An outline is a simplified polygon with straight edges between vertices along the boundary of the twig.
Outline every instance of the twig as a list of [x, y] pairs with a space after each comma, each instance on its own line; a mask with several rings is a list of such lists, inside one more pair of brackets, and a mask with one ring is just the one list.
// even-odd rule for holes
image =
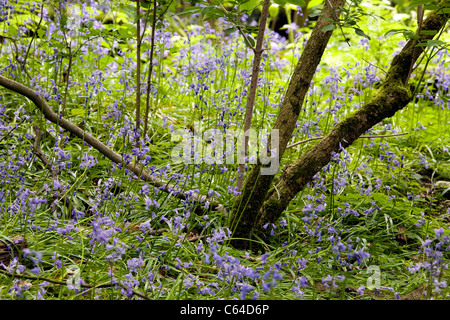
[[390, 137], [401, 136], [409, 134], [409, 132], [405, 132], [405, 133], [394, 134], [382, 135], [363, 136], [358, 137], [360, 138], [379, 138]]
[[161, 19], [168, 10], [170, 6], [174, 0], [171, 0], [166, 6], [166, 7], [160, 14], [157, 19], [157, 21], [161, 20]]
[[[255, 52], [256, 49], [255, 49], [248, 39], [246, 35], [243, 31], [241, 27], [237, 24], [236, 25], [236, 26], [238, 30], [241, 34], [243, 36], [244, 40], [248, 47], [252, 49]], [[223, 6], [221, 2], [220, 5], [221, 7], [228, 16], [229, 13], [224, 6]]]
[[363, 58], [361, 59], [370, 65], [381, 70], [382, 71], [387, 75], [387, 72], [382, 68], [373, 64], [367, 60]]
[[12, 132], [13, 131], [20, 125], [25, 121], [25, 117], [24, 119], [10, 130], [3, 136], [1, 137], [0, 142], [7, 138]]
[[15, 43], [16, 40], [8, 36], [1, 35], [0, 37], [5, 38], [11, 40], [15, 48], [16, 54], [15, 53], [15, 58], [23, 72], [26, 74], [29, 79], [32, 79], [32, 77], [26, 68], [25, 68], [30, 49], [33, 42], [40, 27], [41, 23], [43, 19], [43, 6], [42, 4], [40, 20], [39, 21], [35, 31], [34, 30], [33, 36], [28, 46], [25, 56], [23, 60], [19, 58], [19, 51], [16, 42]]
[[13, 44], [15, 49], [16, 54], [14, 56], [16, 61], [18, 62], [19, 66], [22, 70], [28, 77], [30, 79], [32, 78], [27, 69], [23, 67], [23, 62], [19, 57], [19, 50], [16, 43], [17, 40], [11, 37], [3, 35], [0, 36], [0, 37], [5, 39], [9, 39]]
[[41, 8], [41, 12], [40, 19], [37, 26], [35, 32], [34, 30], [33, 36], [28, 46], [27, 51], [25, 57], [23, 61], [23, 68], [25, 68], [26, 63], [29, 53], [31, 46], [36, 36], [36, 34], [39, 29], [43, 19], [44, 5], [42, 5]]
[[[140, 1], [136, 1], [137, 28], [136, 36], [137, 38], [136, 42], [137, 46], [136, 59], [137, 59], [136, 64], [137, 62], [136, 73], [136, 128], [136, 134], [138, 133], [140, 125], [140, 111], [141, 79], [140, 80], [141, 73], [140, 62], [141, 58], [141, 54], [140, 23]], [[136, 145], [139, 146], [139, 139], [137, 139]]]
[[33, 152], [41, 161], [45, 166], [51, 173], [54, 178], [56, 177], [57, 173], [48, 159], [44, 154], [40, 148], [40, 144], [42, 137], [45, 133], [36, 125], [34, 125], [33, 128], [36, 134], [35, 139], [33, 146]]
[[[350, 48], [351, 45], [347, 37], [346, 37], [341, 24], [339, 22], [338, 24], [342, 34], [344, 37], [344, 38]], [[328, 3], [333, 10], [334, 8], [332, 4], [329, 0], [327, 0]], [[337, 20], [339, 20], [339, 16], [338, 16], [334, 18]]]
[[157, 8], [157, 4], [156, 0], [154, 0], [153, 5], [153, 18], [152, 25], [151, 44], [151, 48], [149, 62], [149, 66], [147, 82], [146, 102], [146, 106], [144, 122], [144, 127], [143, 138], [145, 139], [146, 133], [147, 135], [148, 125], [149, 106], [150, 102], [150, 94], [151, 84], [153, 69], [153, 61], [155, 41], [156, 18]]
[[296, 146], [300, 144], [306, 143], [314, 140], [319, 140], [325, 138], [322, 136], [320, 137], [315, 137], [306, 139], [295, 143], [287, 146], [286, 149]]
[[[170, 6], [174, 0], [170, 0], [170, 2], [166, 4], [166, 6], [158, 16], [156, 19], [156, 21], [160, 21], [164, 15], [168, 10]], [[141, 42], [142, 42], [146, 31], [149, 14], [149, 10], [148, 10], [144, 26], [144, 30], [143, 30], [141, 38]], [[178, 18], [178, 16], [174, 16], [174, 18]]]
[[[319, 140], [324, 138], [324, 136], [319, 136], [321, 137], [315, 137], [306, 139], [295, 143], [287, 146], [286, 149], [289, 148], [291, 148], [300, 144], [306, 143], [315, 140]], [[387, 135], [381, 135], [363, 136], [358, 137], [360, 138], [379, 138], [390, 137], [401, 136], [409, 134], [408, 132], [404, 133], [395, 134]]]
[[269, 12], [270, 0], [264, 0], [263, 8], [262, 8], [257, 40], [254, 50], [254, 56], [252, 70], [252, 74], [246, 109], [245, 117], [243, 141], [243, 149], [240, 155], [240, 163], [238, 168], [237, 187], [240, 191], [242, 189], [244, 182], [245, 161], [243, 161], [247, 153], [249, 137], [246, 133], [250, 130], [253, 111], [256, 95], [263, 49], [262, 48], [267, 19]]
[[65, 90], [64, 94], [62, 110], [61, 113], [63, 117], [65, 113], [65, 111], [67, 98], [70, 79], [70, 75], [72, 62], [73, 57], [72, 54], [71, 46], [72, 45], [68, 44], [68, 55], [69, 53], [68, 61], [68, 65], [67, 69], [63, 72], [63, 82], [66, 82]]
[[[414, 39], [414, 48], [412, 54], [412, 61], [408, 75], [408, 76], [405, 83], [408, 83], [409, 79], [411, 75], [414, 70], [414, 64], [418, 57], [420, 55], [417, 47], [416, 46], [418, 42], [418, 40]], [[424, 13], [424, 5], [418, 5], [416, 11], [417, 9], [417, 22], [418, 26], [417, 31], [417, 36], [420, 37], [420, 35], [422, 28]]]

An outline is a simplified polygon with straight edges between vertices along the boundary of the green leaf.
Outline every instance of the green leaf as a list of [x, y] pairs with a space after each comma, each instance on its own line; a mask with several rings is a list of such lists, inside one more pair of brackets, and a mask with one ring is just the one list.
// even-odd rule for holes
[[17, 35], [18, 31], [18, 30], [15, 26], [11, 25], [9, 27], [8, 34], [11, 35]]
[[90, 37], [91, 36], [95, 36], [100, 34], [101, 32], [101, 30], [99, 29], [95, 29], [93, 28], [89, 30]]
[[425, 5], [424, 8], [424, 10], [435, 10], [439, 9], [439, 6], [438, 6], [434, 4], [428, 4], [430, 5]]
[[290, 4], [296, 5], [297, 6], [304, 7], [306, 4], [304, 0], [287, 0], [286, 2]]
[[247, 11], [247, 12], [251, 11], [260, 4], [258, 0], [248, 0], [241, 4], [240, 5], [240, 9], [243, 11]]
[[421, 38], [413, 32], [407, 29], [392, 29], [394, 30], [389, 30], [385, 35], [385, 37], [389, 37], [390, 36], [398, 33], [402, 33], [405, 37], [407, 39], [413, 39], [417, 40]]
[[410, 4], [412, 6], [416, 6], [425, 4], [429, 4], [430, 1], [428, 0], [412, 0]]
[[134, 37], [136, 33], [136, 28], [133, 24], [132, 26], [124, 27], [121, 26], [118, 30], [120, 38], [125, 39], [123, 38], [127, 38]]
[[190, 7], [185, 9], [180, 13], [179, 13], [180, 15], [189, 14], [193, 14], [200, 13], [202, 9], [202, 7]]
[[278, 6], [283, 6], [283, 8], [286, 4], [286, 0], [273, 0], [274, 3], [280, 5]]
[[420, 33], [422, 35], [433, 35], [437, 34], [438, 31], [436, 30], [421, 30]]
[[232, 28], [228, 28], [224, 30], [224, 33], [228, 35], [236, 31], [236, 28], [234, 27], [230, 27]]
[[407, 39], [411, 39], [418, 40], [421, 38], [418, 35], [411, 31], [404, 31], [403, 34]]
[[255, 39], [251, 36], [247, 35], [247, 38], [253, 48], [255, 47], [256, 43]]
[[85, 115], [86, 111], [84, 108], [78, 108], [76, 109], [71, 109], [71, 114], [74, 115]]
[[46, 32], [45, 30], [39, 29], [37, 32], [39, 38], [43, 38]]
[[211, 9], [210, 7], [203, 7], [201, 11], [201, 12], [203, 15], [207, 15], [208, 13]]
[[61, 14], [60, 21], [60, 27], [63, 29], [65, 29], [67, 25], [67, 20], [68, 20], [67, 16], [63, 14], [62, 16]]
[[309, 14], [309, 18], [311, 18], [315, 17], [320, 16], [321, 12], [312, 12], [314, 13]]
[[387, 31], [384, 36], [385, 37], [389, 37], [396, 34], [401, 33], [405, 30], [407, 29], [392, 29], [388, 31]]
[[276, 17], [278, 14], [280, 10], [280, 6], [276, 4], [272, 4], [269, 8], [269, 13], [270, 17]]
[[324, 1], [322, 0], [313, 0], [309, 2], [308, 3], [307, 8], [309, 9], [315, 6], [319, 5]]
[[325, 32], [334, 30], [336, 28], [334, 24], [330, 24], [325, 26], [320, 30], [324, 32]]
[[429, 40], [428, 39], [426, 47], [427, 46], [428, 47], [433, 47], [446, 45], [446, 42], [439, 40]]
[[354, 29], [356, 34], [363, 37], [369, 39], [367, 40], [371, 40], [372, 39], [361, 30], [362, 29], [356, 28], [352, 28]]
[[178, 2], [176, 1], [172, 1], [169, 6], [168, 9], [169, 12], [176, 12], [176, 10], [178, 6]]

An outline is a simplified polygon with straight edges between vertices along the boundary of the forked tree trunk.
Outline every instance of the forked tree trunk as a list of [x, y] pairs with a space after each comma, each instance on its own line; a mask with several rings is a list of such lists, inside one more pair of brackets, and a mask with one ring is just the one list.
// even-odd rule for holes
[[[232, 244], [236, 247], [242, 249], [261, 249], [259, 245], [251, 246], [252, 242], [248, 240], [256, 235], [264, 240], [268, 240], [268, 231], [264, 230], [263, 226], [268, 223], [275, 223], [289, 203], [331, 159], [333, 152], [340, 153], [341, 147], [345, 148], [352, 144], [356, 139], [377, 123], [386, 118], [391, 117], [410, 102], [411, 96], [407, 83], [411, 65], [415, 64], [424, 47], [416, 44], [432, 39], [431, 32], [426, 32], [420, 35], [420, 40], [410, 40], [399, 54], [394, 58], [384, 81], [378, 93], [374, 99], [343, 120], [334, 127], [326, 137], [305, 153], [296, 161], [286, 166], [284, 171], [275, 185], [271, 187], [273, 176], [261, 176], [260, 171], [260, 165], [256, 165], [247, 177], [241, 197], [237, 200], [233, 213], [232, 231], [234, 231]], [[294, 129], [303, 100], [310, 83], [311, 73], [317, 68], [312, 64], [307, 67], [302, 66], [306, 60], [312, 59], [312, 55], [321, 56], [323, 51], [311, 52], [305, 48], [290, 84], [274, 128], [280, 129], [280, 159]], [[448, 9], [450, 1], [441, 1], [441, 7], [446, 7], [447, 11], [437, 10], [431, 13], [423, 23], [422, 30], [430, 31], [438, 31], [444, 27], [449, 16]], [[331, 35], [320, 31], [321, 27], [316, 26], [310, 39], [308, 45], [315, 35], [322, 44]], [[327, 13], [327, 4], [322, 11]], [[338, 1], [329, 1], [333, 4]]]
[[[291, 79], [288, 89], [280, 109], [278, 117], [273, 128], [279, 130], [279, 141], [275, 156], [281, 159], [286, 148], [290, 140], [298, 119], [304, 99], [310, 87], [310, 84], [318, 66], [333, 31], [322, 32], [322, 28], [330, 24], [339, 19], [339, 8], [344, 5], [345, 0], [327, 0], [320, 16], [305, 47]], [[261, 175], [260, 172], [262, 165], [257, 163], [251, 170], [246, 177], [244, 185], [241, 191], [241, 195], [235, 202], [229, 226], [234, 238], [238, 238], [245, 239], [250, 237], [260, 209], [272, 183], [274, 175]], [[242, 247], [246, 248], [248, 244], [246, 240], [235, 240], [234, 245], [238, 247]]]

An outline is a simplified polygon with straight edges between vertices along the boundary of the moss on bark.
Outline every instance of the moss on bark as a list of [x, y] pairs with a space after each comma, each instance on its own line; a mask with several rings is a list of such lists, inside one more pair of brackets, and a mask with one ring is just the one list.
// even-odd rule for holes
[[[311, 81], [331, 36], [332, 31], [323, 32], [322, 28], [339, 18], [339, 8], [344, 5], [344, 0], [330, 0], [325, 2], [323, 10], [298, 62], [279, 112], [274, 128], [279, 130], [279, 141], [277, 153], [279, 160], [283, 155], [289, 140], [290, 140], [302, 107], [304, 99], [309, 89]], [[267, 193], [271, 186], [274, 175], [260, 175], [260, 165], [253, 167], [246, 179], [242, 190], [242, 194], [237, 200], [233, 210], [230, 225], [233, 232], [233, 238], [246, 238], [250, 237], [255, 225], [259, 218], [259, 212]], [[239, 239], [231, 241], [235, 247], [244, 249], [248, 248], [248, 242]]]
[[[268, 223], [273, 223], [277, 220], [293, 198], [313, 179], [314, 175], [330, 161], [333, 152], [339, 152], [350, 145], [369, 129], [384, 119], [391, 117], [398, 111], [407, 106], [411, 99], [411, 93], [407, 84], [411, 65], [415, 63], [418, 55], [413, 56], [413, 51], [418, 49], [420, 54], [424, 48], [415, 46], [415, 42], [411, 39], [393, 60], [390, 68], [384, 81], [375, 98], [336, 125], [328, 135], [309, 150], [298, 160], [288, 165], [275, 186], [269, 191], [260, 211], [260, 217], [255, 228], [266, 235], [261, 238], [268, 239], [268, 232], [264, 232], [263, 226]], [[430, 15], [424, 23], [425, 30], [438, 30], [445, 25], [448, 15], [439, 15], [435, 12]], [[423, 36], [421, 41], [431, 40], [433, 36]]]
[[[268, 223], [275, 223], [290, 202], [313, 178], [331, 159], [333, 152], [337, 153], [351, 144], [369, 129], [382, 120], [392, 116], [407, 105], [412, 98], [407, 83], [411, 67], [423, 51], [423, 47], [416, 47], [417, 40], [410, 40], [399, 54], [395, 56], [385, 79], [375, 98], [336, 125], [326, 137], [321, 140], [304, 154], [296, 161], [287, 166], [275, 185], [270, 188], [273, 176], [257, 176], [259, 170], [256, 166], [252, 171], [244, 188], [240, 201], [247, 203], [248, 207], [234, 211], [234, 215], [238, 215], [246, 224], [237, 223], [235, 236], [244, 237], [256, 234], [264, 240], [268, 239], [269, 230], [264, 231], [264, 225]], [[309, 65], [308, 57], [303, 58], [306, 48], [296, 69], [299, 73], [293, 76], [274, 128], [280, 129], [280, 157], [281, 157], [295, 127], [291, 125], [296, 123], [304, 96], [309, 83], [304, 76], [310, 69], [299, 69], [299, 65], [303, 61], [305, 65]], [[430, 14], [422, 26], [422, 30], [440, 30], [445, 24], [449, 14], [440, 14], [436, 11]], [[250, 243], [242, 240], [235, 247], [246, 249]], [[420, 41], [426, 41], [432, 39], [432, 35], [422, 35]], [[249, 188], [257, 191], [254, 193], [248, 193]], [[445, 1], [440, 4], [448, 5], [449, 1]], [[323, 53], [318, 45], [319, 54]]]

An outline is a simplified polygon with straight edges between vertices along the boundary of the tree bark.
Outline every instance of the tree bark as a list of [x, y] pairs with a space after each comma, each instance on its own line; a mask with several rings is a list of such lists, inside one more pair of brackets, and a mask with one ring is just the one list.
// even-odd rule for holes
[[[311, 81], [315, 73], [333, 31], [322, 32], [322, 28], [339, 19], [340, 9], [344, 4], [344, 0], [327, 0], [323, 8], [322, 13], [318, 20], [306, 45], [298, 63], [295, 69], [286, 94], [282, 104], [280, 108], [278, 117], [273, 128], [279, 130], [279, 144], [275, 156], [281, 159], [294, 130], [306, 95], [309, 89]], [[240, 195], [235, 202], [231, 219], [229, 223], [235, 239], [233, 242], [236, 247], [247, 248], [248, 243], [246, 239], [250, 236], [256, 220], [255, 220], [262, 205], [266, 195], [271, 186], [274, 175], [261, 175], [260, 172], [262, 165], [257, 163], [251, 170], [247, 176]]]
[[[137, 62], [136, 71], [136, 134], [139, 135], [141, 116], [140, 106], [141, 98], [141, 40], [140, 35], [141, 37], [140, 24], [140, 1], [136, 1], [136, 6], [137, 26], [136, 37], [137, 37], [136, 42], [137, 47], [136, 56], [136, 64]], [[140, 147], [139, 146], [139, 138], [136, 139], [136, 146]]]
[[[417, 47], [417, 40], [410, 40], [399, 54], [393, 60], [383, 84], [375, 98], [335, 126], [330, 133], [293, 163], [287, 165], [283, 173], [276, 184], [267, 193], [265, 190], [271, 182], [273, 176], [259, 176], [256, 166], [246, 182], [256, 186], [253, 194], [246, 189], [242, 196], [242, 202], [250, 204], [241, 211], [237, 210], [234, 212], [247, 224], [242, 225], [238, 224], [233, 237], [241, 238], [232, 243], [237, 247], [243, 249], [249, 248], [251, 241], [241, 239], [256, 235], [263, 240], [267, 240], [269, 236], [262, 226], [268, 223], [275, 223], [295, 195], [302, 190], [313, 177], [317, 173], [330, 161], [333, 153], [337, 153], [350, 145], [370, 128], [385, 118], [391, 117], [398, 111], [407, 106], [411, 99], [411, 94], [407, 85], [411, 65], [414, 65], [423, 50], [422, 46]], [[306, 86], [304, 74], [309, 73], [311, 69], [304, 69], [299, 71], [302, 76], [292, 78], [283, 106], [291, 106], [281, 109], [275, 127], [280, 129], [280, 158], [292, 133], [292, 123], [295, 124], [300, 106], [295, 98], [307, 94], [304, 91]], [[438, 31], [445, 26], [449, 14], [438, 10], [431, 13], [422, 25], [422, 30]], [[434, 37], [428, 34], [420, 36], [419, 42], [430, 40]], [[448, 6], [449, 1], [443, 1], [441, 5]]]
[[237, 186], [239, 190], [243, 187], [244, 180], [245, 163], [244, 159], [248, 151], [249, 136], [244, 133], [249, 131], [251, 127], [251, 123], [255, 101], [258, 82], [263, 49], [262, 48], [267, 19], [269, 11], [270, 0], [264, 0], [263, 8], [262, 9], [259, 28], [256, 46], [253, 50], [254, 52], [254, 56], [251, 81], [248, 96], [246, 112], [245, 117], [243, 141], [243, 149], [240, 156], [240, 160], [238, 169]]

